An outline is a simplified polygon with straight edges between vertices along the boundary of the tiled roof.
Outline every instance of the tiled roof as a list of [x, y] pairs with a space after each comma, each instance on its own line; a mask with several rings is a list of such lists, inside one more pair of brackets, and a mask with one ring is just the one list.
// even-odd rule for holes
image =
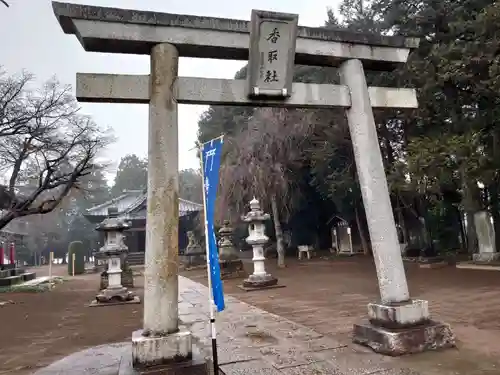
[[[134, 218], [140, 218], [146, 216], [147, 193], [142, 190], [128, 190], [130, 191], [125, 191], [119, 196], [102, 204], [93, 207], [87, 210], [85, 216], [108, 216], [108, 208], [113, 206], [117, 207], [119, 215]], [[179, 198], [179, 215], [183, 216], [191, 212], [195, 212], [203, 210], [203, 205], [198, 203], [193, 202]]]

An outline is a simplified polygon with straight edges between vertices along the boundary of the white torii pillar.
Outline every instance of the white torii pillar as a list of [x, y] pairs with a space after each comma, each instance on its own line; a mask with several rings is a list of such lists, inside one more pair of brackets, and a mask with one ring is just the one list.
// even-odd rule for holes
[[368, 303], [368, 321], [354, 325], [353, 341], [368, 346], [383, 354], [398, 355], [419, 352], [437, 347], [442, 348], [455, 346], [455, 338], [449, 324], [431, 321], [428, 305], [428, 301], [410, 298], [404, 266], [400, 250], [387, 181], [381, 154], [374, 117], [362, 62], [353, 58], [343, 63], [340, 68], [341, 83], [350, 88], [351, 106], [346, 111], [364, 206], [369, 230], [381, 299], [380, 303]]
[[156, 44], [151, 51], [151, 62], [148, 140], [148, 177], [145, 270], [143, 330], [135, 331], [132, 336], [132, 361], [134, 367], [147, 367], [163, 364], [173, 359], [190, 359], [192, 355], [192, 347], [191, 332], [179, 329], [178, 318], [178, 249], [179, 188], [178, 183], [178, 123], [177, 104], [173, 90], [178, 71], [178, 52], [175, 46], [168, 44]]

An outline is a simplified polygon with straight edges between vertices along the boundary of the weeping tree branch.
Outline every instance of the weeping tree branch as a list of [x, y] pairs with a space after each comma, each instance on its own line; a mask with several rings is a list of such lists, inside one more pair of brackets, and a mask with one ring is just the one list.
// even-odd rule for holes
[[298, 201], [297, 196], [301, 192], [297, 183], [301, 179], [293, 175], [300, 172], [303, 165], [303, 157], [304, 143], [310, 135], [311, 127], [307, 112], [296, 110], [289, 111], [282, 109], [271, 109], [257, 109], [248, 123], [247, 127], [233, 137], [228, 136], [231, 149], [226, 156], [221, 175], [221, 188], [226, 207], [235, 205], [238, 212], [244, 212], [246, 204], [253, 196], [257, 197], [272, 213], [277, 241], [278, 265], [284, 267], [284, 248], [282, 224], [291, 213], [293, 204]]

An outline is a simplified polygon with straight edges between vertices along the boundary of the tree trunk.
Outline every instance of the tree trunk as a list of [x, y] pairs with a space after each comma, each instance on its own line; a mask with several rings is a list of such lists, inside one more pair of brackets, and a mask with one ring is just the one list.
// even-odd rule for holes
[[460, 238], [461, 246], [460, 253], [467, 253], [467, 240], [466, 231], [465, 229], [461, 210], [457, 207], [455, 207], [456, 211], [456, 214], [459, 225], [460, 233]]
[[478, 242], [476, 229], [474, 220], [474, 216], [479, 210], [479, 203], [477, 198], [478, 189], [476, 180], [466, 182], [464, 178], [464, 189], [463, 204], [465, 211], [467, 215], [467, 243], [468, 253], [471, 254], [476, 253], [478, 248]]
[[401, 228], [403, 244], [404, 243], [409, 246], [409, 235], [405, 220], [405, 217], [403, 213], [403, 207], [401, 206], [399, 196], [396, 196], [397, 208], [397, 212], [398, 222]]
[[[495, 174], [495, 178], [490, 187], [489, 192], [490, 192], [491, 212], [493, 218], [495, 234], [495, 241], [496, 251], [500, 251], [500, 201], [499, 197], [500, 191], [500, 181], [498, 169]], [[497, 161], [500, 155], [500, 150], [498, 146], [499, 139], [499, 135], [498, 131], [494, 131], [491, 139], [491, 143], [493, 159]]]
[[15, 217], [13, 213], [9, 211], [10, 212], [5, 213], [4, 215], [0, 216], [0, 229], [2, 229], [7, 226], [10, 222], [14, 220]]
[[500, 249], [500, 206], [499, 193], [498, 184], [495, 180], [495, 182], [491, 184], [489, 191], [490, 195], [490, 202], [491, 204], [490, 209], [493, 219], [495, 234], [495, 242], [496, 250], [499, 251]]
[[281, 225], [279, 218], [279, 212], [277, 203], [276, 196], [272, 196], [271, 201], [273, 219], [277, 244], [278, 267], [282, 268], [286, 267], [285, 262], [285, 251], [283, 231]]
[[362, 220], [359, 213], [359, 209], [358, 204], [355, 203], [354, 207], [355, 209], [355, 214], [356, 224], [357, 226], [364, 255], [368, 255], [371, 253], [370, 250], [366, 236], [366, 232], [365, 232]]

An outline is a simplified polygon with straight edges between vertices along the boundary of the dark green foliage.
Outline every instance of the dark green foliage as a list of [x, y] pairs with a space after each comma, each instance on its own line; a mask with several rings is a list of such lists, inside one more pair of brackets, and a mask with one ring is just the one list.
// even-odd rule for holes
[[188, 169], [179, 171], [179, 189], [180, 197], [187, 200], [198, 203], [202, 203], [202, 194], [203, 190], [202, 185], [202, 177], [198, 170], [191, 169]]
[[74, 270], [74, 274], [77, 275], [83, 274], [85, 271], [85, 260], [84, 258], [85, 254], [85, 250], [82, 241], [74, 241], [69, 244], [68, 253], [68, 275], [72, 276], [73, 272], [73, 254], [75, 254]]
[[111, 190], [111, 196], [116, 197], [122, 194], [124, 190], [141, 190], [147, 188], [147, 160], [139, 158], [136, 154], [129, 154], [122, 158], [119, 164], [117, 173], [115, 177], [114, 184]]
[[[381, 150], [390, 189], [396, 220], [407, 237], [427, 238], [430, 246], [435, 243], [439, 251], [458, 247], [458, 235], [463, 231], [461, 217], [465, 212], [470, 218], [479, 210], [489, 210], [493, 216], [497, 233], [500, 232], [500, 64], [500, 3], [490, 0], [372, 0], [342, 0], [338, 9], [328, 11], [325, 27], [347, 29], [353, 31], [420, 37], [420, 47], [410, 55], [408, 63], [393, 72], [366, 72], [369, 85], [417, 88], [419, 109], [411, 111], [376, 111], [375, 116]], [[288, 215], [284, 216], [284, 225], [294, 222], [297, 214], [302, 218], [298, 222], [313, 222], [314, 212], [321, 217], [339, 215], [353, 224], [366, 225], [349, 132], [343, 113], [336, 110], [288, 111], [284, 123], [275, 122], [280, 130], [254, 120], [259, 117], [255, 109], [232, 107], [210, 107], [199, 123], [200, 141], [226, 132], [227, 136], [225, 165], [231, 165], [229, 188], [222, 188], [220, 193], [234, 194], [235, 189], [246, 191], [248, 195], [266, 191], [264, 200], [274, 193], [281, 197], [283, 186], [293, 186], [293, 194], [286, 197]], [[294, 80], [309, 83], [338, 83], [337, 69], [295, 66]], [[472, 252], [477, 250], [473, 220], [468, 220], [468, 251]], [[297, 145], [298, 150], [287, 153], [289, 158], [279, 157], [280, 145]], [[241, 145], [258, 152], [248, 160], [249, 153], [237, 152]], [[242, 203], [225, 199], [224, 206], [228, 211]], [[311, 197], [317, 193], [332, 204], [326, 205]], [[287, 182], [267, 186], [278, 175]], [[255, 132], [262, 133], [254, 138], [255, 146], [247, 145]], [[246, 72], [244, 67], [235, 77], [243, 79]], [[315, 188], [316, 192], [306, 189], [307, 184]], [[309, 213], [305, 214], [300, 207], [308, 207]], [[288, 134], [291, 139], [281, 136], [280, 131]], [[500, 247], [500, 236], [495, 236]]]

